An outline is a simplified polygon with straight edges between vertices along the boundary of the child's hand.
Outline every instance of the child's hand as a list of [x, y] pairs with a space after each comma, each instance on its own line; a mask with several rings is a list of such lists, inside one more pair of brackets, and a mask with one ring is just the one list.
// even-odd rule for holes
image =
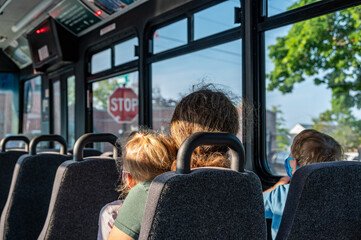
[[285, 176], [283, 177], [278, 181], [278, 185], [288, 184], [290, 182], [291, 178], [289, 176]]

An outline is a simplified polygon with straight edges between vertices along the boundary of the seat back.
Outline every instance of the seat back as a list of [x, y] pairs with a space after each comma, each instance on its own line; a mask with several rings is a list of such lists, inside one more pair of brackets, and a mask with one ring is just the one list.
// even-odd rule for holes
[[332, 162], [312, 164], [302, 167], [295, 172], [291, 182], [283, 215], [278, 233], [275, 239], [361, 239], [361, 162]]
[[[28, 150], [29, 143], [29, 139], [24, 136], [9, 136], [4, 138], [0, 142], [0, 175], [0, 212], [2, 211], [7, 199], [10, 187], [14, 169], [16, 163], [20, 156], [26, 154]], [[11, 141], [25, 141], [25, 150], [12, 150], [6, 151], [6, 144]]]
[[89, 158], [83, 159], [82, 151], [85, 145], [92, 142], [108, 142], [112, 144], [114, 150], [113, 157], [118, 155], [115, 145], [117, 137], [111, 134], [94, 134], [90, 133], [84, 135], [75, 142], [73, 161], [64, 162], [57, 171], [47, 218], [41, 233], [38, 239], [97, 239], [98, 222], [99, 212], [105, 204], [117, 199], [120, 194], [115, 191], [119, 177], [114, 159], [106, 158]]
[[[87, 157], [100, 156], [103, 154], [102, 152], [96, 149], [90, 148], [84, 148], [83, 151], [83, 157]], [[68, 149], [69, 154], [73, 155], [73, 153], [74, 149], [70, 149], [69, 151]]]
[[[244, 170], [244, 151], [242, 145], [236, 137], [230, 134], [220, 133], [196, 133], [188, 138], [180, 147], [177, 157], [177, 171], [164, 173], [153, 180], [149, 191], [139, 239], [262, 239], [266, 239], [266, 227], [261, 184], [259, 179], [254, 173]], [[231, 148], [232, 160], [231, 169], [219, 168], [206, 168], [190, 169], [191, 154], [198, 145], [225, 145]]]
[[34, 138], [30, 143], [30, 151], [33, 155], [26, 154], [20, 157], [16, 164], [13, 175], [8, 198], [1, 216], [0, 227], [0, 239], [36, 239], [40, 232], [45, 221], [46, 216], [51, 194], [52, 187], [56, 171], [59, 165], [65, 161], [71, 159], [72, 156], [56, 154], [40, 154], [36, 155], [36, 145], [42, 141], [58, 141], [63, 147], [62, 154], [65, 154], [66, 141], [61, 136], [55, 135], [42, 135]]

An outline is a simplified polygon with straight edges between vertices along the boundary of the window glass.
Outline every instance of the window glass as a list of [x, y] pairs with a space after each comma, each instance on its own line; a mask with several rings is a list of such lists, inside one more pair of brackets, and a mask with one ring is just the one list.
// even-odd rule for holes
[[285, 174], [283, 164], [290, 151], [290, 146], [295, 136], [304, 129], [313, 128], [333, 136], [343, 147], [350, 160], [358, 157], [357, 150], [361, 143], [361, 96], [360, 73], [361, 58], [359, 48], [361, 43], [360, 32], [361, 18], [360, 14], [361, 7], [354, 7], [277, 29], [266, 32], [266, 98], [266, 126], [267, 130], [266, 145], [268, 163], [273, 174]]
[[174, 23], [164, 27], [156, 30], [154, 33], [153, 39], [154, 49], [154, 53], [162, 52], [163, 51], [183, 45], [187, 43], [187, 21], [188, 20], [184, 19], [182, 20]]
[[131, 39], [126, 41], [118, 44], [114, 46], [115, 56], [115, 66], [132, 61], [138, 59], [138, 56], [135, 56], [135, 46], [138, 45], [138, 38], [133, 38]]
[[111, 68], [111, 49], [107, 49], [105, 50], [95, 54], [91, 57], [91, 74], [94, 74]]
[[73, 147], [75, 142], [75, 76], [71, 76], [67, 78], [67, 99], [68, 119], [68, 137], [67, 141], [69, 147]]
[[241, 25], [239, 24], [234, 24], [234, 7], [240, 7], [240, 0], [228, 0], [212, 7], [206, 9], [195, 14], [194, 15], [194, 35], [195, 39], [199, 39], [207, 36], [227, 30], [236, 27]]
[[[93, 132], [98, 133], [111, 133], [122, 139], [127, 137], [130, 132], [138, 129], [138, 107], [139, 103], [138, 94], [138, 72], [134, 72], [103, 80], [92, 84], [93, 94]], [[100, 151], [111, 151], [111, 148], [106, 147], [102, 144], [98, 144], [97, 146]]]
[[54, 134], [61, 135], [61, 107], [60, 109], [61, 101], [61, 95], [60, 80], [59, 80], [53, 83], [53, 120]]
[[268, 15], [269, 17], [277, 14], [283, 13], [283, 12], [307, 5], [311, 3], [320, 1], [322, 0], [267, 0], [268, 2]]
[[42, 77], [38, 76], [34, 78], [25, 82], [24, 85], [24, 98], [23, 121], [23, 133], [27, 135], [30, 139], [37, 135], [41, 135], [41, 78]]
[[[15, 84], [19, 81], [16, 75], [12, 74], [4, 73], [0, 73], [0, 137], [1, 139], [7, 136], [17, 133], [18, 129], [18, 116], [17, 118], [18, 100], [17, 102], [18, 95], [14, 94], [14, 90], [18, 86]], [[6, 148], [16, 148], [24, 146], [23, 142], [19, 141], [11, 141], [6, 144]]]
[[181, 98], [192, 91], [192, 86], [201, 83], [214, 83], [217, 87], [229, 92], [231, 92], [241, 114], [240, 101], [242, 91], [241, 70], [241, 39], [231, 42], [207, 49], [156, 63], [152, 64], [152, 88], [153, 94], [152, 98], [153, 112], [153, 129], [168, 130], [170, 122], [175, 106]]

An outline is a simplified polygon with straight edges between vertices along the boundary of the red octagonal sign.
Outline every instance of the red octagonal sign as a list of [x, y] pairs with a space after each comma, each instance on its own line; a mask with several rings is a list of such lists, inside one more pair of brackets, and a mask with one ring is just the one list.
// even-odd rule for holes
[[125, 123], [133, 121], [134, 119], [138, 114], [138, 97], [131, 88], [118, 88], [109, 96], [108, 103], [108, 112], [113, 118], [116, 122], [121, 123]]

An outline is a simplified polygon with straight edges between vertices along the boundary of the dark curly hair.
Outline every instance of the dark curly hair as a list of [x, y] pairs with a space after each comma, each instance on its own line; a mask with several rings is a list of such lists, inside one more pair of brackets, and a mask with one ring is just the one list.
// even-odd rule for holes
[[[171, 135], [175, 143], [177, 148], [179, 148], [183, 141], [192, 134], [198, 132], [227, 132], [236, 135], [239, 130], [239, 115], [236, 108], [226, 94], [220, 90], [215, 89], [214, 85], [207, 85], [202, 87], [198, 90], [188, 95], [181, 100], [176, 107], [172, 118], [170, 127]], [[229, 167], [230, 164], [227, 155], [228, 148], [221, 146], [199, 146], [194, 152], [192, 159], [192, 168], [208, 166]], [[174, 162], [172, 168], [174, 170], [177, 162]]]

